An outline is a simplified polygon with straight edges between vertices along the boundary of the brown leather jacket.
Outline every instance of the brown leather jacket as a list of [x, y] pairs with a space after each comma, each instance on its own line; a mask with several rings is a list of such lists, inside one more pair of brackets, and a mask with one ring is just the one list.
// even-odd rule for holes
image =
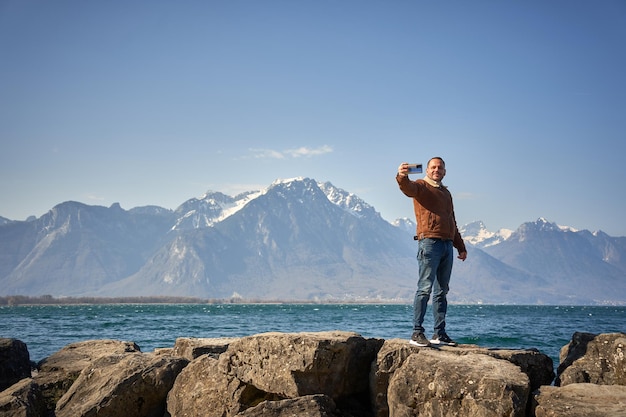
[[459, 253], [466, 252], [466, 247], [457, 227], [454, 211], [452, 196], [445, 186], [434, 186], [422, 179], [412, 181], [406, 176], [397, 175], [396, 177], [400, 190], [407, 196], [413, 198], [414, 210], [417, 224], [416, 235], [418, 240], [426, 238], [433, 238], [453, 241], [453, 246], [457, 249]]

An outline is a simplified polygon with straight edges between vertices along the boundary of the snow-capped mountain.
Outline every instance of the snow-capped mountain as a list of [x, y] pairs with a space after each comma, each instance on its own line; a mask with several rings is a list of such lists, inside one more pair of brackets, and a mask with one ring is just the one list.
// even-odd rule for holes
[[[251, 201], [277, 188], [290, 186], [295, 183], [311, 180], [300, 177], [291, 179], [278, 179], [265, 189], [257, 191], [250, 191], [231, 197], [219, 192], [213, 192], [209, 191], [199, 198], [192, 198], [180, 205], [175, 211], [178, 218], [173, 230], [185, 230], [209, 227], [236, 213], [243, 208]], [[330, 202], [356, 216], [381, 216], [373, 207], [362, 200], [356, 195], [336, 187], [329, 182], [314, 182], [326, 195]]]
[[495, 232], [492, 232], [487, 229], [482, 221], [476, 221], [458, 228], [465, 242], [480, 248], [484, 248], [501, 243], [510, 237], [513, 231], [506, 229], [501, 229]]
[[335, 187], [329, 182], [323, 182], [325, 183], [318, 182], [317, 184], [321, 190], [325, 193], [330, 202], [346, 210], [353, 215], [364, 218], [375, 218], [380, 219], [381, 217], [379, 213], [370, 205], [357, 196], [342, 189]]
[[415, 235], [416, 231], [416, 225], [414, 221], [406, 217], [402, 217], [404, 218], [399, 218], [393, 221], [392, 224], [400, 229], [405, 231], [410, 234]]
[[599, 302], [606, 302], [616, 298], [612, 292], [622, 293], [626, 287], [626, 262], [621, 254], [626, 248], [626, 238], [603, 238], [586, 231], [578, 231], [572, 228], [560, 226], [541, 217], [537, 221], [524, 223], [505, 240], [496, 245], [492, 245], [483, 249], [488, 254], [510, 266], [533, 276], [541, 278], [545, 284], [536, 288], [538, 292], [548, 287], [551, 292], [560, 294], [563, 300], [571, 300], [576, 302], [583, 298], [593, 299]]
[[[154, 206], [141, 207], [125, 210], [115, 203], [109, 208], [73, 202], [60, 203], [40, 218], [28, 221], [11, 221], [0, 225], [0, 295], [108, 296], [173, 295], [213, 298], [242, 297], [249, 300], [367, 300], [412, 302], [417, 276], [415, 225], [411, 219], [398, 219], [393, 225], [384, 220], [376, 210], [357, 196], [332, 185], [305, 178], [276, 181], [264, 189], [233, 196], [212, 192], [186, 201], [173, 211]], [[626, 238], [611, 237], [601, 232], [578, 231], [540, 219], [523, 224], [515, 231], [489, 232], [480, 221], [460, 227], [468, 246], [469, 258], [464, 262], [455, 262], [449, 301], [467, 303], [626, 304]]]
[[[236, 294], [249, 299], [395, 299], [408, 297], [412, 289], [403, 272], [409, 251], [399, 238], [402, 233], [377, 215], [366, 220], [362, 214], [364, 209], [369, 209], [369, 215], [375, 215], [374, 211], [356, 197], [326, 183], [323, 190], [316, 181], [305, 178], [275, 182], [240, 206], [236, 212], [209, 227], [178, 233], [162, 247], [132, 276], [105, 286], [98, 293], [102, 295], [115, 295], [142, 294], [148, 289], [153, 293], [176, 295], [192, 294], [216, 298], [227, 298]], [[335, 197], [333, 203], [326, 193]], [[387, 283], [384, 287], [379, 284], [381, 280]]]
[[[186, 295], [213, 298], [223, 298], [238, 294], [249, 299], [405, 299], [413, 290], [404, 270], [411, 257], [400, 231], [387, 222], [370, 206], [357, 197], [328, 183], [320, 183], [307, 178], [277, 181], [263, 190], [231, 197], [218, 193], [207, 193], [201, 198], [188, 200], [173, 212], [150, 209], [123, 210], [117, 205], [107, 208], [68, 202], [60, 204], [32, 225], [18, 221], [17, 228], [0, 230], [0, 250], [7, 249], [0, 277], [0, 286], [8, 294], [32, 294], [122, 296], [149, 294]], [[9, 247], [24, 247], [25, 253], [10, 253]], [[19, 246], [11, 238], [17, 236], [23, 241]], [[64, 262], [70, 269], [60, 267]], [[148, 228], [145, 222], [154, 223]]]
[[216, 223], [221, 221], [240, 210], [250, 201], [262, 194], [262, 191], [253, 191], [240, 194], [235, 197], [231, 197], [219, 192], [211, 192], [209, 191], [199, 198], [193, 198], [185, 202], [176, 209], [175, 213], [178, 218], [172, 230], [187, 230], [208, 227], [212, 226]]

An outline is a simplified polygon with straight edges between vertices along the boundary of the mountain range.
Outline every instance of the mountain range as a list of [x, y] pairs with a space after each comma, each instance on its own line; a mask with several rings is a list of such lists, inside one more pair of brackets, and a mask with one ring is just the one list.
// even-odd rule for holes
[[[355, 195], [332, 185], [306, 178], [276, 181], [263, 190], [243, 193], [233, 197], [217, 192], [209, 192], [198, 198], [189, 199], [174, 210], [149, 205], [125, 210], [117, 204], [107, 207], [88, 205], [72, 201], [61, 203], [39, 218], [17, 221], [0, 218], [0, 295], [49, 295], [60, 297], [190, 296], [211, 299], [237, 299], [255, 301], [310, 301], [411, 302], [415, 291], [417, 274], [415, 223], [407, 218], [389, 223], [370, 205]], [[523, 224], [516, 230], [488, 231], [480, 220], [460, 227], [468, 248], [468, 260], [454, 264], [449, 300], [455, 303], [515, 304], [626, 304], [626, 237], [610, 237], [602, 232], [578, 231], [541, 219]]]

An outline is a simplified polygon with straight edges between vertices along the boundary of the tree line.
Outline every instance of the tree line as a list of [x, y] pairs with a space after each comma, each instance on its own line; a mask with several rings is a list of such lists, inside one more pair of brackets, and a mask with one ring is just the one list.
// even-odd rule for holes
[[66, 305], [89, 304], [195, 304], [214, 303], [218, 302], [223, 303], [228, 303], [231, 301], [225, 300], [212, 300], [190, 297], [166, 296], [149, 296], [127, 297], [54, 297], [50, 295], [35, 296], [11, 295], [9, 296], [0, 296], [0, 306], [35, 305]]
[[239, 297], [235, 297], [224, 299], [205, 299], [193, 297], [171, 296], [147, 296], [125, 297], [55, 297], [51, 295], [32, 296], [16, 295], [11, 295], [7, 296], [0, 296], [0, 307], [5, 306], [36, 305], [70, 305], [93, 304], [382, 304], [395, 304], [399, 302], [390, 300], [382, 303], [380, 300], [274, 300], [246, 299]]

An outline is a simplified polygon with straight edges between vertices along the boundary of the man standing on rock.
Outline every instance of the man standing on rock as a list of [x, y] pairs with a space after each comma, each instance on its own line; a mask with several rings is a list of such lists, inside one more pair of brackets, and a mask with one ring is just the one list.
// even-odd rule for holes
[[[451, 194], [441, 182], [446, 173], [445, 163], [441, 157], [433, 157], [428, 161], [425, 178], [413, 181], [408, 179], [409, 167], [408, 163], [402, 163], [399, 167], [396, 177], [400, 190], [407, 196], [413, 199], [418, 234], [414, 237], [418, 242], [417, 256], [419, 268], [419, 275], [417, 289], [414, 300], [413, 332], [410, 343], [419, 346], [428, 346], [432, 344], [457, 345], [446, 333], [447, 295], [453, 262], [453, 246], [458, 252], [458, 258], [464, 261], [467, 256], [466, 247], [457, 228]], [[430, 342], [424, 335], [423, 321], [433, 286], [434, 290], [433, 298], [434, 334]]]

